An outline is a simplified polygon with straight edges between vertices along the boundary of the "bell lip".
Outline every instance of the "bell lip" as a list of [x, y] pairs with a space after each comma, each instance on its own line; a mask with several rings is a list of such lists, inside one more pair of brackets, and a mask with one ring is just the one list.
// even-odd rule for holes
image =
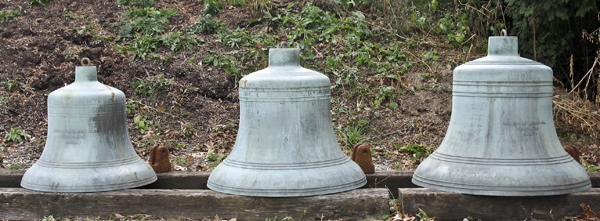
[[208, 180], [207, 185], [208, 188], [215, 191], [235, 195], [249, 196], [260, 197], [291, 197], [312, 196], [330, 194], [344, 192], [352, 190], [357, 189], [366, 185], [367, 183], [366, 177], [361, 178], [361, 179], [351, 182], [338, 185], [325, 186], [316, 188], [309, 188], [287, 189], [269, 189], [247, 188], [240, 188], [231, 186], [221, 185], [210, 180]]
[[[326, 163], [315, 165], [305, 164], [282, 168], [277, 168], [283, 165], [262, 165], [257, 163], [243, 164], [244, 165], [222, 163], [212, 172], [207, 181], [207, 187], [212, 190], [219, 192], [236, 195], [262, 197], [288, 197], [311, 196], [337, 193], [352, 190], [365, 186], [367, 182], [366, 176], [360, 167], [346, 156], [340, 160], [332, 159], [330, 163]], [[317, 185], [313, 179], [315, 175], [329, 179], [336, 179], [340, 182], [327, 182]], [[282, 179], [283, 185], [273, 186], [274, 178], [283, 175], [288, 175], [288, 179]], [[250, 181], [246, 182], [244, 176], [260, 181], [271, 180], [260, 184]], [[283, 188], [290, 186], [296, 185], [296, 188]], [[234, 176], [229, 174], [243, 174], [240, 176]], [[254, 185], [243, 185], [250, 182]], [[257, 176], [249, 175], [249, 171]], [[320, 173], [315, 173], [316, 170], [320, 170]]]
[[[549, 196], [570, 194], [585, 191], [592, 188], [591, 180], [589, 179], [576, 183], [565, 185], [543, 186], [519, 187], [513, 187], [507, 186], [503, 187], [495, 186], [499, 190], [486, 189], [482, 186], [478, 185], [471, 185], [463, 183], [457, 184], [452, 184], [441, 181], [433, 180], [422, 177], [415, 173], [411, 181], [415, 185], [434, 190], [473, 195], [498, 196], [510, 196], [514, 197], [523, 196]], [[438, 183], [446, 184], [445, 186]]]
[[[500, 159], [492, 160], [485, 158], [476, 158], [480, 160], [471, 162], [472, 158], [457, 157], [439, 158], [437, 150], [417, 167], [413, 174], [412, 183], [419, 186], [436, 190], [466, 194], [497, 196], [542, 196], [559, 195], [580, 192], [591, 188], [591, 180], [588, 173], [569, 155], [559, 156], [547, 158], [541, 158], [533, 163], [531, 159]], [[448, 168], [455, 170], [462, 169], [471, 172], [467, 177], [449, 173]], [[514, 167], [523, 167], [530, 173], [512, 173]], [[508, 180], [524, 180], [529, 182], [523, 182], [518, 185], [505, 181]], [[489, 171], [501, 171], [493, 173], [497, 176], [478, 176], [490, 173]], [[540, 177], [529, 177], [534, 173]], [[472, 172], [475, 170], [486, 172]]]
[[[109, 166], [104, 163], [92, 163], [89, 165], [76, 168], [72, 168], [73, 165], [86, 165], [83, 163], [59, 165], [61, 163], [52, 163], [48, 165], [36, 163], [25, 172], [21, 180], [20, 185], [24, 188], [36, 191], [47, 192], [100, 192], [111, 191], [134, 188], [144, 186], [152, 183], [157, 180], [156, 174], [149, 164], [137, 156], [134, 161]], [[78, 176], [84, 174], [97, 173], [96, 170], [104, 170], [104, 175], [108, 172], [108, 176], [103, 176], [101, 179], [111, 181], [104, 184], [97, 184], [89, 185], [89, 181], [95, 178], [91, 176]], [[73, 176], [67, 177], [55, 177], [56, 174], [73, 174]], [[54, 186], [49, 183], [72, 183], [69, 185], [62, 185]], [[122, 173], [114, 173], [113, 169]]]
[[156, 182], [158, 176], [154, 175], [141, 180], [138, 180], [131, 182], [119, 184], [120, 183], [112, 184], [101, 185], [79, 186], [67, 186], [60, 188], [52, 188], [47, 185], [42, 185], [22, 180], [20, 184], [23, 188], [41, 192], [79, 192], [83, 193], [88, 192], [104, 192], [135, 188], [144, 186]]

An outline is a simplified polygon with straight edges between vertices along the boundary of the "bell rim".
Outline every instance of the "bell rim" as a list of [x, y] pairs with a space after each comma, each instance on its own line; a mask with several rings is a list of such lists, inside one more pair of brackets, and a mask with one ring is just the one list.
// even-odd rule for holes
[[[60, 165], [52, 164], [48, 165], [35, 163], [24, 174], [20, 184], [23, 188], [45, 192], [99, 192], [110, 191], [133, 188], [151, 184], [157, 180], [156, 172], [148, 164], [136, 155], [136, 156], [128, 158], [104, 162], [93, 162], [71, 163]], [[89, 174], [92, 173], [98, 175], [106, 183], [89, 185], [85, 182], [93, 181], [97, 177], [89, 176], [80, 176], [83, 174]], [[57, 174], [72, 174], [68, 177], [57, 176]], [[53, 184], [58, 182], [58, 186]], [[109, 165], [111, 162], [116, 164]]]
[[557, 185], [535, 186], [502, 186], [474, 185], [466, 183], [455, 183], [444, 181], [431, 179], [420, 176], [416, 173], [412, 176], [412, 183], [419, 186], [430, 189], [448, 192], [452, 192], [464, 194], [494, 196], [544, 196], [561, 195], [575, 193], [585, 191], [592, 187], [591, 180], [589, 179], [569, 184]]
[[37, 184], [33, 182], [27, 182], [25, 178], [21, 181], [20, 185], [24, 188], [36, 191], [47, 192], [103, 192], [134, 188], [144, 186], [155, 182], [157, 179], [156, 173], [152, 176], [150, 176], [143, 179], [137, 180], [130, 182], [121, 183], [105, 184], [99, 185], [77, 186], [62, 186], [59, 188], [53, 188], [50, 186], [41, 184]]
[[361, 179], [351, 182], [345, 183], [338, 185], [334, 185], [311, 188], [280, 189], [258, 188], [240, 188], [231, 186], [223, 185], [213, 182], [209, 179], [207, 183], [207, 187], [212, 190], [219, 192], [230, 194], [246, 196], [267, 197], [289, 197], [312, 196], [337, 193], [348, 191], [359, 188], [367, 184], [366, 176], [365, 178], [364, 175]]

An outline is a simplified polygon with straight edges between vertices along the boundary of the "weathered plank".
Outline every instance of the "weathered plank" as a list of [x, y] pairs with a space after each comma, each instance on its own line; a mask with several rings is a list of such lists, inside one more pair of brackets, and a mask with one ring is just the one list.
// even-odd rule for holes
[[352, 220], [373, 219], [389, 214], [389, 199], [388, 190], [383, 188], [361, 189], [336, 194], [306, 197], [280, 198], [248, 197], [224, 194], [208, 190], [177, 190], [133, 189], [95, 193], [52, 193], [38, 192], [20, 188], [0, 188], [0, 219], [17, 220], [37, 220], [49, 215], [62, 218], [73, 217], [107, 217], [113, 212], [124, 215], [145, 214], [163, 218], [182, 218], [199, 219], [219, 217], [227, 219], [234, 218], [241, 220], [264, 220], [268, 218], [291, 216], [296, 220], [306, 211], [305, 220], [336, 219]]
[[[158, 180], [154, 183], [144, 187], [147, 189], [207, 189], [206, 185], [210, 172], [194, 172], [172, 171], [171, 172], [161, 173], [157, 173]], [[388, 187], [390, 189], [418, 187], [411, 182], [413, 171], [384, 171], [366, 175], [367, 179], [367, 187], [378, 188]], [[15, 188], [20, 187], [20, 181], [23, 175], [24, 171], [12, 171], [4, 169], [0, 169], [0, 187]]]
[[[170, 172], [157, 174], [158, 179], [155, 183], [139, 188], [146, 189], [208, 189], [206, 185], [210, 172], [193, 172], [174, 171]], [[413, 171], [382, 171], [371, 174], [367, 174], [367, 185], [364, 187], [375, 188], [388, 188], [394, 198], [399, 198], [398, 192], [396, 190], [399, 188], [420, 188], [411, 182]], [[4, 169], [0, 169], [0, 187], [9, 188], [19, 188], [23, 171], [12, 171]], [[594, 188], [600, 188], [600, 173], [589, 173]]]
[[467, 217], [471, 217], [476, 220], [523, 220], [527, 219], [548, 220], [559, 220], [565, 217], [575, 217], [580, 215], [583, 211], [580, 204], [584, 203], [591, 206], [591, 209], [597, 212], [600, 211], [600, 189], [591, 189], [587, 191], [573, 194], [554, 196], [532, 197], [513, 197], [481, 196], [444, 192], [421, 188], [400, 188], [399, 190], [403, 213], [413, 215], [419, 213], [419, 208], [426, 212], [429, 217], [437, 217], [441, 220], [462, 220]]
[[193, 172], [171, 171], [173, 172], [159, 173], [157, 175], [157, 181], [151, 184], [145, 186], [140, 188], [147, 189], [208, 189], [207, 182], [210, 172]]
[[378, 172], [371, 174], [366, 174], [367, 179], [367, 183], [365, 187], [374, 188], [387, 188], [390, 190], [390, 194], [396, 199], [398, 199], [399, 195], [397, 191], [399, 187], [400, 188], [420, 188], [411, 182], [412, 179], [413, 171], [381, 171], [383, 172]]
[[20, 187], [20, 184], [24, 171], [14, 171], [0, 168], [0, 188], [3, 187], [17, 188]]

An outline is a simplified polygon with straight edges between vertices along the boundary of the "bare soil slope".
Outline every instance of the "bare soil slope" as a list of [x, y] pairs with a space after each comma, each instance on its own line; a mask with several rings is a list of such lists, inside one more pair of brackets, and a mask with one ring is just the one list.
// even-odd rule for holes
[[[212, 34], [201, 35], [205, 42], [191, 48], [174, 51], [162, 45], [154, 53], [164, 59], [131, 59], [132, 52], [115, 50], [115, 45], [123, 45], [123, 41], [117, 41], [121, 27], [115, 24], [126, 19], [122, 12], [131, 6], [119, 5], [116, 0], [51, 0], [45, 6], [22, 0], [0, 1], [2, 11], [19, 11], [20, 15], [0, 23], [0, 128], [3, 140], [0, 153], [2, 168], [26, 170], [40, 155], [45, 145], [47, 125], [46, 102], [48, 93], [74, 81], [74, 71], [82, 58], [89, 58], [98, 68], [98, 81], [122, 90], [128, 99], [128, 122], [131, 141], [140, 155], [147, 160], [150, 147], [161, 144], [170, 148], [175, 169], [188, 171], [209, 170], [219, 163], [233, 147], [239, 121], [239, 107], [236, 83], [241, 76], [229, 73], [223, 68], [201, 63], [206, 57], [216, 54], [230, 54], [239, 61], [244, 59], [236, 52], [239, 48], [225, 44]], [[452, 69], [462, 63], [485, 55], [475, 50], [454, 47], [437, 38], [428, 36], [395, 36], [390, 42], [389, 35], [373, 35], [368, 42], [386, 47], [393, 41], [401, 42], [407, 57], [404, 63], [410, 68], [405, 71], [374, 74], [359, 66], [359, 76], [352, 80], [359, 83], [338, 85], [332, 92], [332, 112], [334, 127], [343, 150], [349, 154], [348, 147], [356, 143], [366, 143], [372, 147], [377, 170], [414, 169], [423, 158], [442, 142], [451, 114]], [[271, 34], [284, 41], [287, 37], [280, 31], [286, 27], [272, 26], [264, 20], [256, 21], [249, 7], [225, 6], [215, 17], [229, 29], [244, 28], [249, 32]], [[196, 23], [199, 16], [203, 15], [203, 3], [195, 0], [157, 0], [155, 7], [177, 9], [177, 15], [169, 18], [168, 31], [177, 31]], [[557, 122], [563, 143], [579, 145], [584, 153], [583, 161], [597, 166], [597, 136], [591, 137], [572, 122]], [[303, 59], [303, 66], [325, 73], [334, 83], [342, 76], [324, 67], [326, 57], [336, 56], [344, 50], [326, 41], [312, 43], [310, 50], [302, 50], [304, 56], [310, 51], [312, 59]], [[385, 31], [377, 17], [366, 10], [368, 28], [374, 33]], [[32, 137], [28, 140], [17, 142], [4, 137], [17, 127]], [[300, 12], [304, 3], [285, 8], [292, 1], [274, 1], [275, 8]], [[136, 92], [135, 82], [149, 83], [156, 92], [148, 93]], [[336, 10], [335, 6], [325, 4], [321, 1], [311, 1], [325, 10]], [[264, 59], [269, 46], [257, 44], [252, 47], [262, 51]], [[255, 61], [260, 69], [266, 67], [267, 60]], [[566, 115], [569, 120], [570, 113], [558, 108], [556, 113]], [[248, 60], [240, 65], [250, 65]]]

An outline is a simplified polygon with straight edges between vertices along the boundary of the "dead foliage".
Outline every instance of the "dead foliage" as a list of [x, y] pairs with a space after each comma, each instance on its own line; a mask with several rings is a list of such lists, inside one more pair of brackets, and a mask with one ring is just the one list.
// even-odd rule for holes
[[554, 108], [554, 119], [557, 129], [565, 131], [569, 131], [573, 133], [586, 135], [598, 140], [598, 131], [600, 131], [600, 114], [598, 113], [600, 110], [600, 106], [590, 101], [584, 99], [574, 94], [568, 93], [563, 89], [555, 87], [553, 100]]

